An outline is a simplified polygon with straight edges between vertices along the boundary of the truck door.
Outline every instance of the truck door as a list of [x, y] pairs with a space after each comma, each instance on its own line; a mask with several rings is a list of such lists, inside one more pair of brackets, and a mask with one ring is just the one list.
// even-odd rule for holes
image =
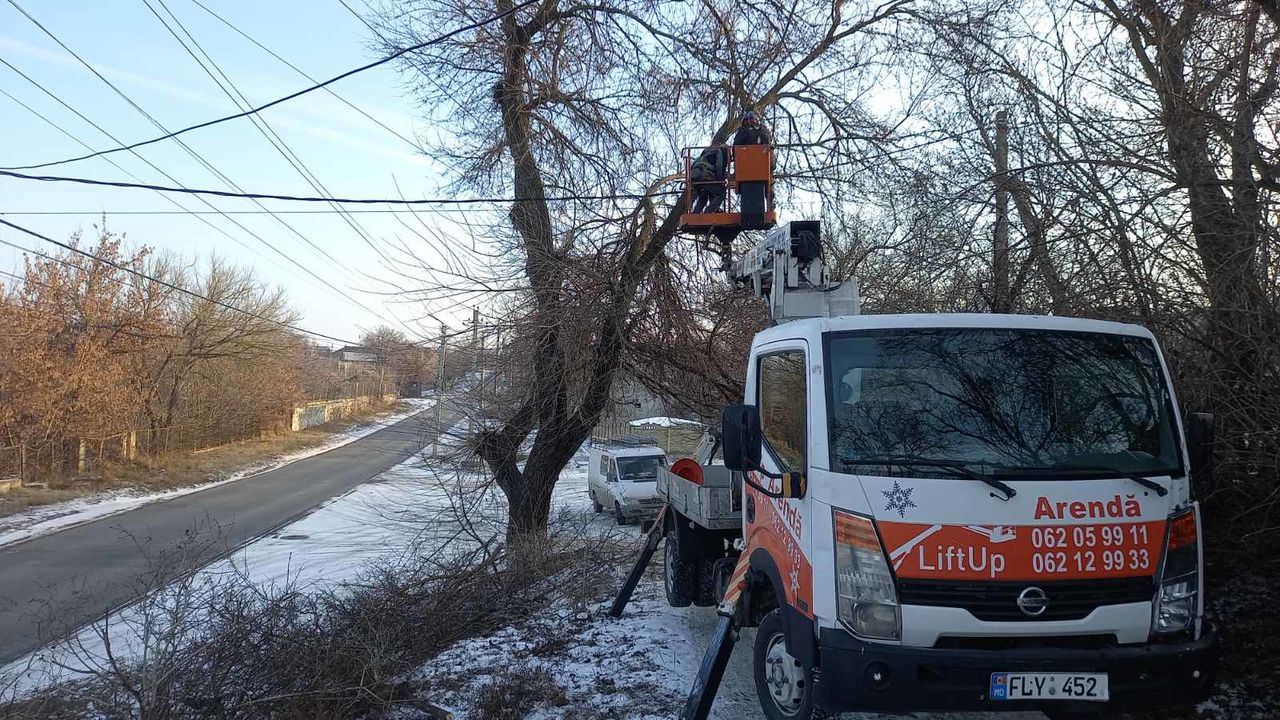
[[[783, 345], [778, 349], [764, 347], [755, 362], [754, 399], [760, 411], [763, 440], [762, 464], [769, 472], [808, 472], [809, 401], [815, 389], [809, 387], [807, 349], [803, 341]], [[748, 487], [744, 517], [744, 526], [749, 548], [754, 553], [756, 548], [766, 551], [775, 565], [786, 603], [807, 617], [812, 617], [812, 572], [804, 523], [809, 514], [810, 499], [775, 499]], [[760, 481], [767, 487], [769, 481], [761, 476]]]

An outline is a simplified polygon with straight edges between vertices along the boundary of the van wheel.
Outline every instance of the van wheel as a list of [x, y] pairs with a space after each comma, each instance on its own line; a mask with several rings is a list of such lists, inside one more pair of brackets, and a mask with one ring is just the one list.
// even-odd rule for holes
[[693, 548], [689, 531], [682, 528], [680, 519], [676, 518], [669, 525], [665, 535], [663, 577], [668, 604], [673, 607], [687, 607], [693, 602], [697, 593], [697, 569], [698, 561], [692, 552]]
[[593, 511], [598, 514], [603, 512], [603, 506], [596, 498], [593, 491], [590, 495], [593, 507]]
[[615, 500], [614, 503], [615, 518], [617, 525], [622, 526], [629, 524], [626, 517], [619, 502]]
[[812, 672], [798, 659], [793, 657], [787, 652], [781, 610], [776, 608], [765, 615], [758, 628], [754, 648], [753, 672], [759, 701], [766, 717], [770, 720], [812, 720], [823, 715], [814, 711], [812, 699]]

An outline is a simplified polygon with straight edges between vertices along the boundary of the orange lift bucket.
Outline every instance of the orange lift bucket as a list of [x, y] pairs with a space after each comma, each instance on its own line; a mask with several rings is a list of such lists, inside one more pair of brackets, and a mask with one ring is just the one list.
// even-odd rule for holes
[[[732, 146], [717, 146], [684, 148], [683, 155], [685, 170], [685, 186], [684, 195], [686, 211], [681, 215], [680, 230], [686, 232], [735, 236], [742, 230], [771, 228], [776, 224], [776, 213], [773, 206], [772, 179], [772, 147], [768, 145], [754, 145]], [[712, 148], [720, 148], [728, 159], [724, 180], [692, 181], [693, 162], [705, 151]], [[692, 212], [698, 189], [701, 185], [713, 185], [724, 194], [723, 206], [714, 212]]]

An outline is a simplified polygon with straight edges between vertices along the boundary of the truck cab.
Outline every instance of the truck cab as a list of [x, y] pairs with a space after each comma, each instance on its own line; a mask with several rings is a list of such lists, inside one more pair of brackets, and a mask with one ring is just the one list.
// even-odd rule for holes
[[597, 513], [610, 509], [619, 525], [653, 519], [663, 502], [656, 494], [657, 471], [668, 463], [664, 450], [647, 439], [624, 439], [594, 443], [589, 447], [588, 478], [588, 492]]
[[[753, 342], [746, 375], [744, 405], [725, 409], [723, 464], [744, 474], [740, 540], [713, 548], [688, 536], [708, 533], [673, 508], [671, 521], [682, 547], [701, 548], [702, 558], [682, 561], [712, 573], [745, 566], [748, 589], [737, 614], [742, 624], [758, 626], [754, 665], [760, 704], [769, 718], [806, 718], [819, 711], [1038, 710], [1074, 716], [1114, 709], [1192, 703], [1207, 696], [1217, 665], [1217, 632], [1204, 616], [1201, 532], [1196, 486], [1209, 480], [1211, 425], [1204, 415], [1184, 427], [1161, 351], [1150, 332], [1134, 325], [1055, 317], [939, 314], [826, 317], [788, 321], [760, 333]], [[688, 581], [726, 586], [721, 577]]]

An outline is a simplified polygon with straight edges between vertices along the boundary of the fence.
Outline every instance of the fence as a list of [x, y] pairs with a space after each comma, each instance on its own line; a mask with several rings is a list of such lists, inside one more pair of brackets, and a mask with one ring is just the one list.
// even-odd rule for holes
[[[298, 431], [349, 417], [373, 409], [377, 398], [369, 396], [328, 401], [311, 402], [294, 409], [290, 427], [292, 431]], [[389, 404], [395, 401], [395, 395], [385, 395], [381, 397], [381, 404]]]
[[[38, 484], [43, 480], [82, 476], [107, 464], [136, 462], [141, 457], [163, 456], [175, 452], [199, 452], [239, 442], [259, 439], [312, 427], [352, 416], [376, 407], [377, 397], [367, 396], [340, 400], [309, 403], [294, 409], [289, 417], [266, 418], [242, 416], [214, 417], [205, 422], [178, 424], [164, 427], [136, 429], [101, 437], [51, 437], [37, 444], [4, 444], [0, 438], [0, 492], [19, 486]], [[395, 395], [382, 396], [382, 403], [395, 402]]]
[[607, 441], [630, 435], [640, 435], [650, 437], [672, 457], [687, 456], [691, 454], [702, 437], [704, 429], [701, 425], [668, 422], [651, 424], [630, 424], [634, 421], [607, 419], [598, 424], [593, 434], [593, 439]]

